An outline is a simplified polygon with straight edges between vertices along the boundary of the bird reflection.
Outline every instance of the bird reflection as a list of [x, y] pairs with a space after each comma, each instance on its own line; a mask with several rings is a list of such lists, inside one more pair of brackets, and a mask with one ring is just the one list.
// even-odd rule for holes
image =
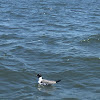
[[38, 87], [37, 87], [39, 91], [47, 91], [45, 92], [54, 91], [56, 88], [53, 86], [47, 86], [49, 85], [46, 86], [38, 84]]

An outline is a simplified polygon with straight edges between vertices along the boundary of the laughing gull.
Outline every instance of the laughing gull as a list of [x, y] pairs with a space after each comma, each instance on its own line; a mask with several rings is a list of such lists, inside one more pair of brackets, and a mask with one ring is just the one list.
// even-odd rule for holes
[[50, 80], [43, 79], [42, 76], [43, 75], [37, 74], [38, 79], [39, 77], [38, 83], [41, 85], [50, 85], [55, 84], [61, 81], [61, 80], [54, 81]]

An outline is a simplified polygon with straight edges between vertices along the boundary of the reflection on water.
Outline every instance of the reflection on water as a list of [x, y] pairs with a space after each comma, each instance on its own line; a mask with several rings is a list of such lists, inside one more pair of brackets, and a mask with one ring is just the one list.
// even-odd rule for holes
[[56, 87], [51, 85], [44, 85], [46, 86], [42, 85], [38, 84], [37, 90], [38, 89], [40, 91], [45, 92], [49, 92], [57, 90], [56, 89]]

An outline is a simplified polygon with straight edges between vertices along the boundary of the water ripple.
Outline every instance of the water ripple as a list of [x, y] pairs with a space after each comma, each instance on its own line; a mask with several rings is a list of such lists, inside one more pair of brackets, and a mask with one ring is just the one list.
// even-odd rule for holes
[[[64, 0], [60, 1], [48, 0], [49, 1], [42, 0], [36, 1], [38, 0], [15, 0], [17, 1], [11, 0], [4, 0], [0, 2], [0, 60], [0, 93], [1, 99], [5, 99], [5, 97], [8, 99], [17, 99], [15, 100], [24, 99], [37, 99], [41, 100], [45, 99], [47, 100], [51, 99], [58, 100], [56, 99], [65, 100], [99, 100], [100, 96], [99, 82], [100, 72], [99, 73], [100, 67], [100, 36], [99, 32], [100, 30], [99, 26], [100, 22], [100, 0], [79, 0], [75, 1], [75, 0], [66, 1]], [[44, 79], [45, 78], [53, 80], [61, 79], [61, 82], [51, 87], [39, 87], [37, 83], [38, 80], [36, 76], [38, 73], [42, 74]]]

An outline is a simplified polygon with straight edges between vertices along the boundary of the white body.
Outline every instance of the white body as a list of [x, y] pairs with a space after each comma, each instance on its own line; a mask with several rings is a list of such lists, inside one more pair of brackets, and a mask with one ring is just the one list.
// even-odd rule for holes
[[39, 77], [38, 83], [41, 85], [49, 85], [56, 84], [56, 81], [46, 80], [47, 79], [42, 79], [42, 77]]

